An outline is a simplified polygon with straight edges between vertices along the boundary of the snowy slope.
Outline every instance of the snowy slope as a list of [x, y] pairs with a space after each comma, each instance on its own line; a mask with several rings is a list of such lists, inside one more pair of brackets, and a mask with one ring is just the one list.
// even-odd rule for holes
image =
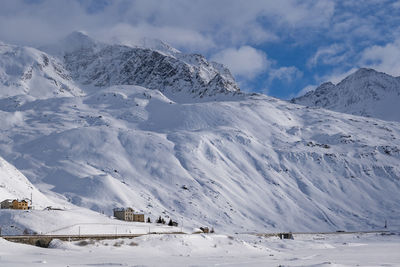
[[81, 90], [75, 86], [69, 74], [58, 60], [36, 49], [28, 47], [21, 47], [9, 45], [0, 42], [0, 89], [2, 97], [24, 94], [37, 98], [43, 98], [59, 96], [72, 96], [82, 94]]
[[[374, 229], [382, 227], [386, 218], [390, 225], [399, 220], [400, 200], [400, 125], [396, 122], [389, 122], [300, 106], [258, 94], [248, 95], [240, 93], [221, 82], [216, 88], [206, 81], [218, 70], [216, 76], [225, 77], [224, 67], [213, 63], [208, 63], [199, 56], [165, 54], [149, 49], [99, 44], [76, 32], [79, 43], [75, 52], [67, 52], [65, 64], [74, 82], [80, 85], [85, 95], [59, 97], [35, 98], [24, 92], [11, 97], [1, 91], [0, 102], [0, 154], [24, 173], [35, 186], [47, 195], [68, 201], [76, 205], [111, 214], [113, 207], [131, 206], [155, 218], [162, 214], [184, 222], [186, 226], [212, 225], [220, 231], [286, 231], [354, 229]], [[121, 66], [134, 66], [124, 72], [118, 71]], [[128, 85], [132, 83], [144, 84], [150, 88]], [[136, 68], [132, 62], [139, 62]]]
[[321, 107], [340, 112], [369, 117], [373, 117], [391, 121], [400, 121], [400, 109], [398, 105], [400, 101], [400, 77], [394, 77], [384, 73], [378, 72], [372, 69], [360, 69], [349, 76], [336, 85], [329, 82], [321, 85], [314, 91], [309, 92], [305, 95], [291, 100], [290, 102], [308, 106]]
[[[50, 199], [41, 192], [20, 172], [16, 168], [0, 157], [0, 201], [7, 199], [19, 199], [32, 198], [33, 210], [26, 211], [6, 209], [0, 209], [0, 219], [1, 233], [5, 235], [16, 234], [22, 234], [24, 230], [31, 232], [50, 234], [96, 234], [100, 233], [107, 234], [115, 234], [116, 228], [119, 234], [133, 233], [138, 234], [148, 233], [149, 229], [154, 232], [176, 232], [182, 230], [180, 228], [161, 225], [123, 222], [84, 208], [80, 208], [68, 203], [61, 198], [56, 198], [52, 197]], [[45, 210], [43, 209], [50, 206], [61, 210]], [[183, 228], [186, 231], [191, 232], [193, 229]], [[51, 196], [55, 194], [49, 194]]]
[[1, 198], [0, 201], [7, 199], [23, 199], [28, 198], [30, 199], [32, 194], [32, 200], [34, 201], [34, 205], [38, 207], [44, 207], [48, 206], [52, 203], [49, 199], [36, 189], [28, 179], [20, 172], [16, 168], [0, 157], [0, 194]]
[[114, 86], [83, 97], [36, 100], [8, 110], [0, 106], [4, 114], [22, 113], [25, 119], [23, 123], [2, 129], [4, 134], [0, 141], [0, 151], [44, 191], [61, 194], [74, 204], [110, 214], [114, 206], [132, 206], [156, 217], [163, 212], [174, 218], [185, 216], [185, 224], [200, 225], [205, 224], [229, 231], [239, 230], [246, 231], [366, 229], [381, 227], [386, 219], [391, 222], [398, 221], [400, 178], [400, 125], [398, 124], [298, 106], [264, 96], [248, 96], [238, 100], [184, 104], [174, 103], [158, 91], [132, 86]]

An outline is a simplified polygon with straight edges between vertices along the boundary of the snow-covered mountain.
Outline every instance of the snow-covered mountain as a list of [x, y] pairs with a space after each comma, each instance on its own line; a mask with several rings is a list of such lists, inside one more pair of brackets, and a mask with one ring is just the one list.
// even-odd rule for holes
[[175, 101], [185, 102], [190, 101], [196, 101], [200, 98], [226, 94], [231, 95], [240, 91], [229, 70], [219, 63], [209, 62], [202, 56], [197, 54], [184, 54], [162, 42], [150, 41], [144, 42], [144, 45], [148, 44], [156, 49], [141, 47], [133, 47], [121, 45], [109, 45], [98, 42], [81, 32], [74, 32], [59, 43], [43, 48], [47, 51], [56, 55], [62, 56], [66, 67], [70, 72], [74, 80], [78, 81], [88, 89], [90, 85], [96, 87], [105, 87], [115, 85], [139, 85], [151, 89], [158, 89]]
[[29, 95], [35, 98], [44, 98], [58, 96], [73, 96], [83, 94], [78, 87], [76, 87], [69, 74], [64, 68], [62, 64], [55, 58], [50, 56], [45, 53], [33, 48], [27, 47], [21, 47], [5, 44], [0, 42], [0, 86], [1, 96]]
[[372, 69], [368, 69], [362, 68], [347, 77], [339, 83], [335, 85], [330, 82], [325, 83], [321, 85], [315, 90], [309, 92], [303, 96], [291, 100], [292, 103], [315, 107], [320, 107], [340, 112], [392, 121], [400, 121], [400, 109], [398, 103], [400, 103], [400, 77], [394, 77], [384, 73], [378, 72]]
[[[237, 93], [236, 86], [226, 88], [222, 82], [216, 87], [205, 81], [213, 75], [223, 77], [228, 71], [217, 64], [204, 62], [196, 56], [174, 55], [150, 49], [101, 44], [94, 41], [86, 42], [75, 51], [66, 53], [60, 62], [85, 95], [41, 98], [28, 97], [22, 92], [17, 96], [10, 97], [1, 91], [0, 106], [0, 155], [13, 164], [43, 193], [65, 199], [76, 205], [111, 214], [113, 208], [119, 206], [132, 206], [155, 218], [162, 214], [178, 219], [183, 219], [186, 226], [212, 225], [221, 232], [246, 231], [372, 229], [382, 227], [386, 218], [389, 224], [400, 220], [400, 123], [390, 122], [300, 106], [262, 95]], [[129, 84], [137, 83], [150, 88]]]

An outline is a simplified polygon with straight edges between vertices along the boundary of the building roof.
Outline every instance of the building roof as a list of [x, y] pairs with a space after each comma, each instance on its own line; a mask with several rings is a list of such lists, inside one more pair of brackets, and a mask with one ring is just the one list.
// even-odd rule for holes
[[15, 199], [11, 201], [14, 202], [15, 201], [20, 202], [24, 202], [28, 203], [29, 202], [25, 199], [20, 200], [16, 199]]
[[135, 211], [133, 208], [129, 207], [125, 208], [114, 208], [113, 211], [128, 212], [132, 212], [136, 214], [142, 214], [144, 213], [140, 213], [136, 212]]
[[129, 208], [115, 208], [112, 210], [117, 211], [129, 211], [133, 212], [134, 210], [132, 208], [128, 207]]

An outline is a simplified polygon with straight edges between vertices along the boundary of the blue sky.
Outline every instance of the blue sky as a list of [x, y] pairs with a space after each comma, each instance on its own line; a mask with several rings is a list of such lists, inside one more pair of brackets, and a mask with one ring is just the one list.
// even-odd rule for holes
[[230, 68], [243, 91], [261, 92], [277, 97], [286, 99], [303, 93], [326, 81], [337, 82], [360, 67], [371, 67], [395, 76], [400, 76], [400, 0], [305, 0], [301, 1], [291, 0], [204, 0], [200, 1], [180, 0], [112, 0], [2, 0], [0, 11], [0, 40], [9, 43], [37, 46], [53, 42], [75, 30], [83, 30], [96, 39], [112, 43], [135, 44], [144, 38], [157, 38], [163, 40], [184, 52], [203, 54], [209, 59], [221, 62]]

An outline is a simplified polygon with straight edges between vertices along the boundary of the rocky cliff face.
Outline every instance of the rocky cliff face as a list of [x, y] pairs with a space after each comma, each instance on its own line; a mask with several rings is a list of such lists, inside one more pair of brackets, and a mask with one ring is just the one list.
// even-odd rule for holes
[[336, 85], [329, 82], [321, 85], [314, 91], [309, 92], [305, 95], [291, 100], [292, 103], [316, 107], [320, 107], [340, 112], [369, 117], [374, 117], [386, 120], [400, 121], [400, 110], [398, 104], [400, 100], [400, 78], [391, 76], [384, 73], [378, 72], [372, 69], [360, 69], [346, 78]]
[[237, 94], [240, 90], [229, 70], [222, 65], [214, 62], [208, 62], [203, 56], [196, 54], [184, 54], [161, 42], [157, 44], [151, 43], [153, 49], [142, 47], [132, 47], [120, 45], [108, 45], [97, 42], [80, 32], [75, 32], [53, 47], [49, 47], [48, 51], [62, 56], [66, 68], [75, 80], [86, 86], [93, 87], [105, 87], [115, 85], [136, 85], [159, 90], [172, 99], [178, 101], [189, 102], [198, 100], [204, 97], [210, 97], [223, 94]]

